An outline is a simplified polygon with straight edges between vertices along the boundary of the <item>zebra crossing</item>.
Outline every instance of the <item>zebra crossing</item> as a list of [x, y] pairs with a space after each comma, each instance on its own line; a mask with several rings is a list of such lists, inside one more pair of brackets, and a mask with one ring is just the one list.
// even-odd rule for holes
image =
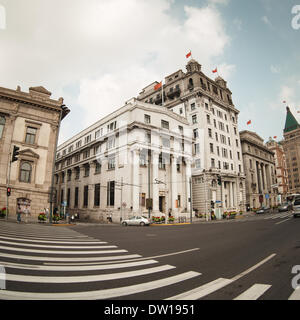
[[279, 219], [289, 218], [293, 217], [293, 213], [289, 212], [283, 212], [281, 213], [276, 213], [266, 217], [264, 217], [264, 220], [273, 220], [277, 219], [281, 218]]
[[[200, 272], [191, 270], [178, 272], [176, 266], [160, 263], [158, 259], [144, 257], [98, 239], [83, 235], [71, 229], [65, 228], [56, 228], [51, 226], [21, 225], [0, 222], [0, 267], [5, 267], [5, 274], [0, 274], [0, 279], [5, 280], [6, 288], [0, 291], [0, 299], [17, 300], [62, 300], [123, 299], [139, 300], [141, 296], [146, 299], [171, 300], [195, 300], [202, 299], [233, 283], [253, 269], [231, 279], [220, 278], [204, 283]], [[238, 300], [253, 300], [261, 298], [267, 292], [272, 289], [272, 285], [256, 283], [233, 299]], [[287, 298], [293, 300], [300, 300], [300, 290], [296, 290]], [[166, 295], [164, 288], [172, 288], [173, 295]], [[189, 291], [182, 289], [189, 287]]]

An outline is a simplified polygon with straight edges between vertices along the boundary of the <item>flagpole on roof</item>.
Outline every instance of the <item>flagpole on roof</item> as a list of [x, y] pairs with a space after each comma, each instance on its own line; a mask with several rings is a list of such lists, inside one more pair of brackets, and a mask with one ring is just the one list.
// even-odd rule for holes
[[162, 83], [162, 106], [164, 106], [164, 97], [163, 84], [163, 79], [161, 83]]

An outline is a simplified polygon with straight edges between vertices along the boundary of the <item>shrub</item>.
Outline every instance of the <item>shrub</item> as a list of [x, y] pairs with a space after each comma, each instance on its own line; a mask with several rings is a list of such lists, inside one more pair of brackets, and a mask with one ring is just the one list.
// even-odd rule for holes
[[0, 217], [5, 217], [6, 215], [6, 207], [5, 207], [1, 209], [0, 212]]
[[38, 220], [41, 221], [46, 221], [47, 219], [46, 215], [44, 214], [46, 213], [40, 213], [38, 217]]

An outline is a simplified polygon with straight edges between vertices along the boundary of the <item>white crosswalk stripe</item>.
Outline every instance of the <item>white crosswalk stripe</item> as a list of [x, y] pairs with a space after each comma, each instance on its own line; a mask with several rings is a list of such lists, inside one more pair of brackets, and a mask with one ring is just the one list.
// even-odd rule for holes
[[[179, 272], [175, 266], [161, 263], [154, 257], [145, 258], [138, 254], [131, 253], [115, 245], [90, 237], [82, 236], [74, 230], [59, 231], [47, 228], [47, 233], [41, 232], [37, 226], [29, 226], [30, 236], [26, 233], [27, 226], [11, 225], [7, 227], [0, 223], [0, 266], [5, 267], [6, 273], [0, 275], [1, 279], [6, 281], [6, 290], [0, 290], [0, 299], [21, 300], [59, 300], [110, 299], [129, 296], [139, 297], [139, 294], [150, 294], [154, 290], [158, 290], [163, 296], [165, 287], [170, 288], [170, 292], [175, 291], [162, 299], [169, 300], [195, 300], [202, 299], [210, 295], [218, 294], [224, 288], [231, 285], [272, 259], [277, 254], [272, 254], [258, 263], [230, 279], [220, 277], [199, 285], [202, 273], [194, 271], [183, 271]], [[273, 289], [271, 284], [254, 283], [234, 298], [234, 300], [255, 300], [263, 297], [265, 293]], [[296, 290], [287, 298], [291, 300], [300, 300], [300, 290]], [[189, 283], [185, 290], [180, 289], [182, 283]]]
[[[36, 226], [20, 225], [11, 225], [7, 227], [0, 224], [0, 265], [6, 268], [5, 279], [7, 283], [7, 290], [0, 290], [0, 299], [28, 299], [32, 300], [41, 299], [106, 299], [120, 297], [145, 292], [178, 283], [198, 277], [202, 273], [190, 271], [173, 275], [167, 274], [177, 269], [174, 265], [160, 264], [157, 260], [144, 258], [137, 254], [129, 254], [127, 250], [120, 249], [115, 245], [111, 245], [106, 242], [87, 237], [82, 237], [76, 232], [62, 232], [47, 228], [46, 232], [40, 232]], [[124, 285], [124, 281], [119, 287], [117, 282], [107, 289], [103, 289], [102, 282], [121, 281], [124, 279], [129, 285]], [[91, 283], [93, 290], [81, 292], [77, 284]], [[66, 285], [66, 292], [62, 292], [55, 287], [62, 284]], [[39, 286], [38, 292], [31, 292], [30, 288], [35, 288]], [[147, 277], [156, 278], [149, 281]]]
[[254, 285], [244, 292], [235, 298], [234, 300], [256, 300], [266, 292], [271, 286], [272, 285], [258, 284], [254, 284]]

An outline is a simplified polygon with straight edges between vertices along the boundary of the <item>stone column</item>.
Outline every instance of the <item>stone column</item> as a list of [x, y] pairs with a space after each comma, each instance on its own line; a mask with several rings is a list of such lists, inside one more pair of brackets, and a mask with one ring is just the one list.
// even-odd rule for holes
[[140, 200], [139, 190], [139, 151], [138, 149], [134, 149], [132, 152], [132, 161], [133, 175], [133, 179], [132, 194], [133, 212], [138, 213], [139, 211], [139, 198]]
[[159, 213], [159, 185], [155, 183], [155, 179], [158, 179], [158, 170], [159, 156], [159, 152], [155, 151], [153, 151], [152, 154], [152, 192], [153, 210], [153, 214], [155, 214]]
[[189, 198], [191, 198], [190, 187], [190, 179], [192, 178], [191, 171], [191, 159], [186, 158], [185, 160], [186, 166], [186, 178], [185, 176], [186, 184], [186, 207], [188, 212], [190, 212], [191, 208], [191, 202], [189, 202]]
[[225, 181], [222, 180], [221, 182], [221, 186], [222, 200], [222, 205], [223, 209], [228, 209], [224, 206], [226, 205], [225, 202]]
[[172, 201], [172, 207], [171, 205], [173, 215], [177, 215], [178, 211], [178, 208], [176, 208], [176, 203], [178, 198], [177, 183], [177, 156], [173, 155], [172, 157], [171, 172], [171, 189], [172, 193], [171, 197]]
[[230, 181], [229, 183], [230, 193], [230, 206], [232, 209], [233, 205], [233, 182]]

